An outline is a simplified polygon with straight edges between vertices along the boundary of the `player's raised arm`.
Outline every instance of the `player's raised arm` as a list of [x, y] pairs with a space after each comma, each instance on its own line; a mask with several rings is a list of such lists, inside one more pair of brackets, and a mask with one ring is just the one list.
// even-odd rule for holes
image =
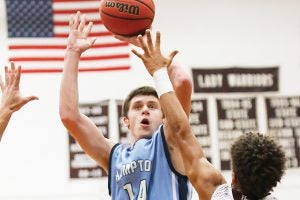
[[145, 43], [141, 36], [138, 37], [141, 47], [144, 51], [143, 55], [134, 50], [133, 51], [143, 62], [150, 75], [152, 75], [159, 98], [160, 103], [165, 116], [165, 121], [164, 128], [169, 150], [171, 154], [173, 164], [177, 170], [181, 167], [177, 161], [182, 159], [184, 166], [184, 174], [188, 175], [192, 183], [196, 188], [200, 195], [204, 199], [209, 199], [217, 186], [225, 182], [224, 178], [221, 175], [206, 159], [202, 148], [195, 136], [193, 134], [190, 126], [188, 117], [179, 100], [177, 97], [168, 73], [167, 66], [169, 66], [177, 52], [178, 51], [173, 51], [167, 58], [161, 55], [160, 48], [160, 33], [157, 31], [155, 45], [152, 42], [149, 31], [147, 31], [148, 37], [147, 43]]
[[[95, 41], [95, 38], [88, 38], [92, 28], [92, 21], [86, 25], [86, 21], [84, 16], [81, 16], [79, 12], [74, 16], [71, 16], [69, 22], [70, 30], [65, 54], [63, 74], [61, 82], [60, 95], [59, 111], [62, 122], [69, 132], [81, 146], [85, 152], [95, 160], [102, 167], [107, 171], [110, 151], [114, 143], [104, 137], [92, 120], [80, 113], [79, 108], [78, 75], [78, 67], [81, 54], [92, 46]], [[88, 89], [93, 90], [93, 87]]]
[[[143, 49], [144, 53], [142, 54], [138, 53], [136, 50], [132, 50], [134, 54], [136, 54], [143, 62], [150, 75], [155, 78], [155, 72], [157, 71], [160, 73], [166, 73], [169, 81], [170, 85], [163, 83], [167, 88], [162, 89], [170, 89], [167, 87], [172, 87], [172, 91], [175, 95], [177, 94], [174, 86], [170, 80], [169, 75], [169, 68], [175, 55], [177, 54], [177, 50], [172, 52], [167, 56], [162, 55], [160, 47], [160, 32], [156, 33], [155, 43], [152, 39], [150, 30], [146, 30], [145, 39], [140, 34], [138, 37], [139, 46]], [[169, 118], [173, 116], [165, 116], [165, 124], [164, 128], [166, 141], [167, 141], [168, 149], [171, 155], [171, 161], [176, 171], [183, 175], [185, 174], [183, 163], [181, 158], [180, 153], [176, 145], [176, 140], [174, 132], [180, 122], [181, 118], [176, 118], [175, 116], [171, 118], [172, 122], [170, 124]], [[161, 91], [157, 89], [158, 96]], [[190, 101], [186, 105], [190, 106]], [[185, 112], [184, 117], [188, 116]], [[172, 106], [171, 102], [168, 106]], [[179, 105], [183, 108], [182, 104]], [[172, 81], [176, 83], [176, 80]], [[179, 96], [178, 98], [180, 103]], [[186, 100], [190, 98], [188, 97]], [[162, 110], [164, 111], [164, 107]], [[183, 92], [180, 93], [183, 94]]]
[[0, 106], [0, 141], [6, 128], [13, 113], [17, 111], [23, 107], [24, 105], [33, 100], [37, 100], [38, 98], [39, 97], [33, 96], [23, 97], [20, 92], [19, 83], [20, 85], [21, 69], [21, 65], [17, 68], [16, 68], [14, 63], [12, 62], [11, 61], [10, 66], [11, 67], [5, 66], [5, 83], [0, 75], [0, 83], [2, 94], [2, 96]]

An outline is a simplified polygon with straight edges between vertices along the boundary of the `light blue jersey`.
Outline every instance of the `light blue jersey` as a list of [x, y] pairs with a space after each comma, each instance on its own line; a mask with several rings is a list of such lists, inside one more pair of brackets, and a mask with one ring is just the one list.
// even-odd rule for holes
[[109, 190], [112, 200], [184, 200], [191, 199], [191, 187], [186, 176], [179, 174], [174, 168], [171, 162], [170, 157], [163, 130], [163, 126], [161, 126], [153, 135], [150, 139], [139, 139], [133, 146], [122, 144], [118, 144], [113, 147], [110, 157], [109, 176]]

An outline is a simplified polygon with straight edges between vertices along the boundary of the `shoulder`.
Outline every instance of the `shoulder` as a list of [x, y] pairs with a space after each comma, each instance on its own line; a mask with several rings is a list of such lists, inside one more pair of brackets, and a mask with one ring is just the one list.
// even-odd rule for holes
[[231, 187], [230, 185], [226, 183], [226, 184], [219, 185], [214, 192], [212, 196], [211, 200], [233, 200], [233, 196], [231, 191]]

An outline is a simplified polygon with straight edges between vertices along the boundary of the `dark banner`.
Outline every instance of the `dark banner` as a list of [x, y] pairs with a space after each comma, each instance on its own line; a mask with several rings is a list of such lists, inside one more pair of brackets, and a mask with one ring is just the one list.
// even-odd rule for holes
[[122, 111], [123, 101], [121, 100], [117, 100], [117, 108], [119, 123], [118, 122], [119, 132], [119, 142], [122, 143], [130, 143], [130, 135], [127, 127], [124, 126], [123, 122], [123, 118]]
[[274, 91], [278, 91], [279, 78], [278, 71], [278, 67], [256, 68], [245, 68], [233, 67], [231, 68], [205, 69], [197, 68], [193, 68], [192, 71], [194, 90], [195, 93], [215, 93], [238, 92], [259, 92]]
[[[74, 139], [74, 138], [69, 135], [69, 142], [70, 164], [70, 178], [74, 179], [77, 178], [93, 178], [102, 177], [107, 175], [103, 169], [99, 167], [97, 163], [86, 154], [85, 153], [80, 146]], [[107, 138], [109, 137], [109, 124], [108, 105], [108, 101], [103, 101], [103, 102], [92, 104], [80, 104], [80, 112], [90, 118], [96, 125], [103, 135]]]
[[230, 147], [233, 141], [238, 137], [244, 133], [252, 131], [253, 132], [257, 132], [258, 128], [256, 116], [256, 98], [235, 98], [233, 99], [226, 98], [222, 99], [217, 99], [218, 123], [218, 131], [219, 145], [221, 164], [221, 170], [230, 170], [230, 159], [231, 161], [230, 152]]
[[208, 160], [211, 161], [211, 142], [208, 123], [207, 101], [208, 100], [200, 99], [193, 99], [191, 103], [190, 123], [192, 128], [193, 132], [197, 138], [203, 149]]
[[287, 167], [300, 167], [300, 97], [269, 97], [265, 99], [267, 111], [268, 124], [269, 134], [276, 139], [277, 139], [284, 149], [287, 157]]

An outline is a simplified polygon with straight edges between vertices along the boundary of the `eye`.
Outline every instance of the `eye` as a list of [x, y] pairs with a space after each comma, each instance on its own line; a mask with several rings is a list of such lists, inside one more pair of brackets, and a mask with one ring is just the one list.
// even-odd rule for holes
[[157, 106], [154, 104], [152, 103], [148, 105], [148, 108], [151, 109], [155, 109]]
[[138, 104], [136, 104], [133, 108], [136, 110], [140, 110], [142, 107], [142, 105]]

